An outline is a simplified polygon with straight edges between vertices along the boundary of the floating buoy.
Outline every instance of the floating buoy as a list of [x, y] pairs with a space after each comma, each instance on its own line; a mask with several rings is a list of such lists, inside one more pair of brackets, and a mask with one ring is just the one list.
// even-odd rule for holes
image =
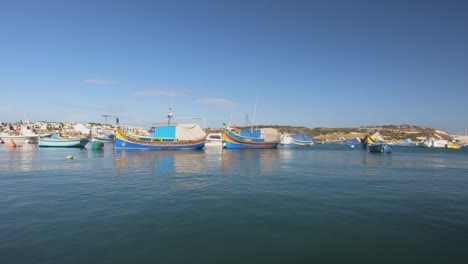
[[13, 148], [17, 146], [15, 142], [14, 142], [12, 138], [9, 145], [12, 149]]
[[72, 155], [68, 155], [67, 158], [68, 160], [72, 160], [73, 158], [73, 156]]
[[354, 145], [351, 145], [351, 148], [354, 148]]

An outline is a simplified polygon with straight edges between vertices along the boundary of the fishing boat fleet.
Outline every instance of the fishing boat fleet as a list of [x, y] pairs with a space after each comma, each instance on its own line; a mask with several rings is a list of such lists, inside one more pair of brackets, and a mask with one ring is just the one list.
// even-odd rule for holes
[[[14, 135], [5, 133], [0, 133], [0, 141], [16, 145], [35, 144], [39, 147], [57, 148], [84, 148], [88, 143], [92, 143], [92, 149], [102, 149], [104, 143], [112, 143], [116, 150], [130, 149], [149, 150], [182, 150], [216, 148], [233, 149], [264, 149], [287, 148], [304, 148], [311, 147], [318, 143], [313, 137], [304, 132], [296, 133], [280, 132], [274, 128], [262, 128], [229, 126], [225, 126], [218, 132], [206, 134], [204, 130], [197, 123], [179, 124], [173, 124], [169, 121], [166, 125], [153, 126], [144, 134], [125, 126], [117, 126], [114, 133], [83, 137], [64, 137], [57, 133], [46, 135], [39, 135], [34, 133], [29, 124], [22, 124]], [[415, 143], [408, 139], [397, 142], [386, 142], [377, 131], [374, 135], [367, 134], [362, 138], [356, 138], [344, 141], [328, 141], [323, 144], [341, 144], [353, 147], [360, 144], [365, 151], [376, 153], [392, 153], [395, 147], [407, 147], [414, 146], [428, 148], [462, 149], [462, 145], [443, 140], [431, 138]]]
[[[38, 147], [83, 148], [91, 141], [93, 149], [103, 149], [103, 143], [113, 143], [115, 150], [133, 149], [140, 150], [185, 150], [211, 148], [238, 149], [274, 149], [279, 147], [286, 148], [306, 148], [314, 145], [318, 142], [311, 136], [303, 132], [296, 133], [280, 132], [273, 127], [255, 128], [254, 122], [250, 122], [246, 115], [246, 123], [251, 124], [241, 127], [226, 125], [218, 132], [206, 134], [204, 130], [196, 123], [179, 124], [171, 123], [173, 116], [170, 106], [168, 116], [168, 124], [154, 125], [147, 131], [142, 132], [125, 126], [117, 126], [114, 133], [101, 133], [84, 137], [64, 137], [57, 133], [46, 135], [35, 134], [31, 125], [27, 123], [17, 126], [14, 134], [0, 133], [0, 140], [13, 146], [25, 144], [37, 144]], [[391, 153], [395, 147], [406, 146], [418, 146], [428, 148], [460, 149], [461, 145], [444, 140], [431, 138], [423, 140], [417, 144], [408, 139], [397, 142], [386, 142], [378, 131], [372, 135], [368, 133], [362, 138], [356, 138], [344, 141], [338, 140], [325, 142], [329, 144], [341, 144], [353, 147], [360, 143], [363, 149], [375, 153]], [[254, 114], [255, 121], [256, 101]]]

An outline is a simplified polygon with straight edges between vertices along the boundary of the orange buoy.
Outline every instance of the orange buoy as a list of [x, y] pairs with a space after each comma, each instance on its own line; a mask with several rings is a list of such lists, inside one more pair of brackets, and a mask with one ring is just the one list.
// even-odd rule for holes
[[15, 142], [14, 142], [12, 138], [9, 145], [9, 147], [12, 147], [13, 148], [17, 146]]

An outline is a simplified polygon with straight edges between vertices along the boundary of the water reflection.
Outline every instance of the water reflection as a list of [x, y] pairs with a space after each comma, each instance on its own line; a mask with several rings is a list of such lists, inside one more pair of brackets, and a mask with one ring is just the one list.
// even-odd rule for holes
[[140, 150], [116, 150], [115, 155], [116, 169], [119, 174], [123, 169], [136, 168], [151, 168], [154, 173], [161, 174], [173, 173], [186, 174], [201, 173], [205, 167], [203, 165], [205, 160], [203, 151], [187, 151], [173, 150], [175, 151], [168, 150], [162, 151]]
[[115, 158], [116, 170], [120, 173], [123, 169], [138, 168], [151, 168], [155, 173], [160, 174], [174, 173], [179, 174], [195, 174], [206, 173], [207, 170], [214, 172], [220, 170], [225, 172], [231, 170], [235, 171], [244, 167], [255, 168], [262, 172], [274, 171], [279, 158], [278, 150], [232, 150], [214, 149], [216, 150], [187, 151], [173, 150], [175, 151], [167, 150], [163, 151], [119, 150], [115, 150]]
[[244, 167], [252, 168], [257, 170], [262, 173], [266, 172], [270, 172], [276, 170], [278, 162], [280, 156], [278, 150], [274, 149], [264, 149], [260, 150], [256, 149], [226, 149], [222, 151], [222, 169], [226, 171], [227, 170], [238, 170]]
[[371, 153], [367, 151], [363, 150], [362, 152], [361, 159], [361, 164], [371, 165], [374, 166], [378, 165], [379, 166], [392, 166], [393, 154], [391, 153]]
[[2, 156], [0, 166], [0, 170], [20, 171], [29, 172], [35, 170], [37, 166], [37, 162], [38, 157], [37, 150], [37, 146], [34, 144], [25, 144], [13, 148], [6, 145], [2, 145]]

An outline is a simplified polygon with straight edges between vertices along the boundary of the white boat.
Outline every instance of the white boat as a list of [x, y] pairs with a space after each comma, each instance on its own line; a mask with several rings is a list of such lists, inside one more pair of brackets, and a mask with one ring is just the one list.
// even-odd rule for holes
[[292, 135], [289, 134], [289, 133], [285, 133], [281, 136], [281, 140], [279, 146], [290, 147], [299, 147], [297, 146], [304, 147], [309, 147], [315, 144], [315, 139], [309, 135], [305, 133], [300, 133]]
[[431, 139], [426, 139], [419, 143], [418, 142], [418, 146], [422, 147], [431, 148], [445, 148], [446, 145], [450, 143], [450, 141], [446, 140], [437, 140], [433, 138], [429, 138]]
[[3, 142], [7, 144], [11, 142], [12, 139], [17, 145], [32, 144], [36, 144], [38, 140], [39, 136], [38, 134], [34, 133], [32, 124], [26, 123], [20, 125], [16, 127], [16, 130], [14, 134], [6, 133], [4, 132], [0, 134], [0, 139], [4, 141]]
[[222, 133], [218, 132], [219, 133], [209, 133], [206, 138], [205, 147], [205, 148], [210, 147], [217, 147], [222, 148]]

